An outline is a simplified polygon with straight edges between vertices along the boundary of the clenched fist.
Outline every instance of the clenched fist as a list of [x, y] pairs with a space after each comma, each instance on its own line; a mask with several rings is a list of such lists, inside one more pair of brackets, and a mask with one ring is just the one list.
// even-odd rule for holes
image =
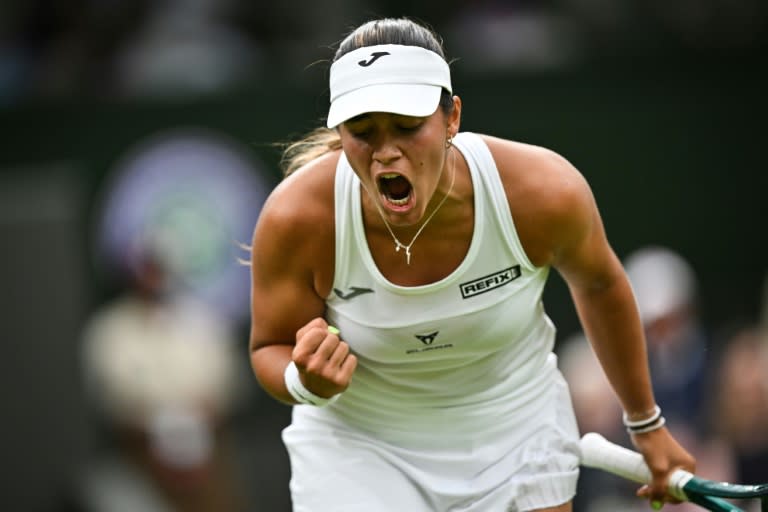
[[298, 370], [301, 381], [308, 390], [317, 395], [324, 398], [329, 398], [346, 390], [350, 382], [357, 365], [357, 359], [355, 355], [350, 353], [349, 345], [338, 337], [337, 330], [330, 328], [324, 318], [315, 318], [299, 330], [296, 334], [296, 343], [292, 353], [292, 359]]

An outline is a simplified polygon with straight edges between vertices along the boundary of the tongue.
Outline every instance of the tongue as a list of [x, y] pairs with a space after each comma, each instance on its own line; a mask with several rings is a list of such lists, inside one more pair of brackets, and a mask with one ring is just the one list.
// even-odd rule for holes
[[399, 175], [398, 177], [390, 179], [385, 180], [386, 189], [388, 195], [395, 199], [401, 199], [407, 196], [410, 191], [410, 186], [409, 181]]

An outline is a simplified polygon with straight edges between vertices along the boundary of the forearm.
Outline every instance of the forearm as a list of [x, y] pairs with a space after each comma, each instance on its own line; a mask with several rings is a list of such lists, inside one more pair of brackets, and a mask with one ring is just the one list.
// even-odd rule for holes
[[286, 388], [284, 375], [285, 369], [290, 362], [293, 346], [285, 344], [273, 344], [259, 347], [251, 351], [250, 357], [252, 369], [261, 387], [270, 395], [276, 399], [287, 404], [295, 404], [296, 402]]
[[648, 416], [655, 404], [648, 365], [647, 352], [644, 334], [630, 286], [626, 278], [615, 278], [611, 283], [599, 288], [583, 290], [571, 290], [576, 308], [586, 335], [590, 342], [619, 400], [630, 419], [640, 419]]

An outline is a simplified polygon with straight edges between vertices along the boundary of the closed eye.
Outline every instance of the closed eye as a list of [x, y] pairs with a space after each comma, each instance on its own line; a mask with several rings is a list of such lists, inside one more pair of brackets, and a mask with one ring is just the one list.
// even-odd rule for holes
[[422, 124], [420, 123], [416, 125], [401, 125], [397, 126], [398, 131], [405, 133], [412, 133], [417, 131], [421, 128]]
[[426, 118], [406, 116], [390, 115], [390, 122], [388, 126], [377, 126], [373, 121], [370, 114], [363, 114], [347, 120], [344, 124], [349, 134], [358, 139], [363, 140], [369, 140], [377, 130], [390, 130], [395, 133], [407, 134], [411, 134], [419, 131], [426, 121]]
[[406, 133], [414, 132], [420, 129], [424, 125], [426, 118], [407, 116], [394, 116], [394, 124], [397, 130]]
[[358, 139], [364, 140], [368, 138], [370, 134], [370, 130], [348, 130], [350, 134], [354, 137]]

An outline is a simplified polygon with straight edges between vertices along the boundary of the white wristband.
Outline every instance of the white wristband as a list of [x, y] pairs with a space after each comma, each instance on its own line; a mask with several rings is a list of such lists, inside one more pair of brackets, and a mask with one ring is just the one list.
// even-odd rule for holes
[[342, 394], [337, 394], [329, 398], [323, 398], [313, 393], [306, 388], [301, 381], [298, 370], [294, 362], [292, 360], [286, 368], [284, 374], [284, 379], [287, 390], [298, 403], [322, 407], [326, 406], [336, 401]]
[[628, 427], [627, 429], [628, 433], [632, 435], [648, 433], [653, 431], [658, 430], [665, 426], [666, 422], [665, 418], [663, 416], [659, 416], [654, 422], [645, 426], [641, 427]]
[[661, 417], [662, 412], [659, 406], [655, 404], [653, 412], [649, 417], [639, 420], [630, 420], [626, 412], [623, 415], [623, 420], [624, 426], [628, 428], [633, 430], [638, 429], [642, 429], [650, 426], [656, 423]]

